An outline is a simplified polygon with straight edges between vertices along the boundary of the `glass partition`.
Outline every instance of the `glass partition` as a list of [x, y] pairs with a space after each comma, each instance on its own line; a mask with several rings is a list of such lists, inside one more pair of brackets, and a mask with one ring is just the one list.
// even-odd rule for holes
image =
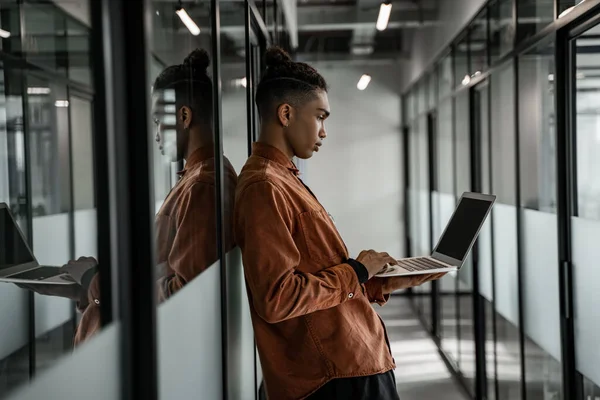
[[600, 54], [596, 46], [596, 42], [600, 28], [597, 24], [571, 43], [575, 62], [570, 78], [575, 87], [575, 94], [572, 118], [575, 122], [573, 150], [574, 168], [574, 197], [571, 221], [572, 227], [571, 237], [573, 265], [573, 294], [574, 298], [576, 365], [577, 371], [583, 375], [588, 392], [598, 393], [600, 385], [600, 352], [597, 346], [592, 345], [600, 319], [596, 310], [598, 302], [596, 294], [599, 278], [594, 255], [596, 246], [594, 240], [600, 232], [600, 202], [598, 198], [600, 187], [597, 171], [600, 165], [598, 154], [600, 143], [598, 136], [598, 124], [600, 120], [597, 104], [600, 97], [600, 87], [596, 72], [600, 67]]

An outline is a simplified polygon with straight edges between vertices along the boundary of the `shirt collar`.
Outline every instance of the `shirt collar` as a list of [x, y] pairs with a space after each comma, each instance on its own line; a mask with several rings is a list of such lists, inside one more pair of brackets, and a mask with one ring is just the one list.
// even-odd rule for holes
[[183, 170], [178, 172], [179, 175], [183, 175], [189, 170], [194, 168], [201, 163], [206, 161], [214, 157], [214, 148], [212, 145], [208, 145], [199, 148], [192, 153], [187, 159]]
[[299, 176], [299, 171], [293, 162], [280, 150], [272, 146], [265, 144], [266, 143], [254, 142], [253, 145], [253, 149], [252, 153], [253, 155], [267, 159], [281, 165], [291, 171], [294, 175]]

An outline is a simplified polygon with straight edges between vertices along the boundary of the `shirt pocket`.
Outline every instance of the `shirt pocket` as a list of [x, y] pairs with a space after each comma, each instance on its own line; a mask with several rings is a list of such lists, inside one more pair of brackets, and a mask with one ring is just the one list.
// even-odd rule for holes
[[346, 254], [345, 246], [330, 217], [325, 211], [310, 211], [299, 214], [299, 220], [302, 232], [302, 236], [305, 242], [308, 254], [312, 260], [320, 262], [329, 261], [334, 261], [338, 262], [344, 258]]

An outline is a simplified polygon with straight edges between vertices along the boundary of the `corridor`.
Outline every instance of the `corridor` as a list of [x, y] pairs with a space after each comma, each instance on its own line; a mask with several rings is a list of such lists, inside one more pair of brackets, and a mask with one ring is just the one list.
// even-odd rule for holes
[[439, 355], [436, 345], [422, 326], [411, 306], [408, 298], [394, 295], [384, 307], [375, 306], [377, 311], [385, 321], [393, 354], [397, 367], [395, 373], [401, 400], [443, 399], [448, 400], [463, 400], [468, 399], [453, 378]]

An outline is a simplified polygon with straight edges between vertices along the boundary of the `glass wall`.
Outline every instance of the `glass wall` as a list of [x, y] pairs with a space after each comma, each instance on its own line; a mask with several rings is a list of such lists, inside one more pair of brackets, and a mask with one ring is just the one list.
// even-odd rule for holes
[[[275, 1], [263, 6], [269, 30], [254, 31], [265, 25], [257, 9], [242, 1], [220, 3], [221, 31], [215, 29], [210, 1], [186, 2], [184, 9], [166, 1], [131, 1], [119, 6], [108, 0], [13, 1], [0, 3], [0, 95], [0, 278], [23, 271], [7, 257], [6, 229], [20, 229], [35, 266], [23, 266], [29, 281], [0, 283], [0, 321], [4, 321], [0, 343], [0, 398], [51, 398], [124, 399], [139, 394], [146, 399], [197, 398], [256, 399], [260, 378], [239, 249], [233, 243], [232, 224], [235, 185], [258, 127], [252, 102], [266, 44], [274, 43], [289, 48], [282, 8]], [[32, 281], [40, 274], [54, 274], [61, 284]], [[183, 10], [192, 22], [179, 18]]]
[[[496, 356], [496, 325], [494, 307], [494, 281], [492, 235], [493, 220], [488, 219], [481, 230], [478, 242], [478, 280], [480, 300], [483, 304], [484, 313], [485, 317], [483, 323], [485, 342], [485, 351], [486, 383], [484, 391], [488, 399], [495, 399], [496, 393], [496, 367], [497, 363]], [[476, 113], [474, 120], [474, 137], [479, 145], [477, 149], [480, 161], [477, 166], [480, 170], [480, 183], [482, 193], [491, 194], [491, 163], [490, 118], [490, 83], [487, 79], [475, 88], [473, 94], [474, 107], [472, 111]]]
[[[433, 239], [437, 242], [442, 233], [444, 228], [451, 216], [455, 206], [454, 185], [454, 132], [452, 120], [453, 110], [453, 104], [452, 99], [447, 99], [439, 104], [435, 154], [436, 162], [436, 184], [437, 192], [432, 193], [434, 225]], [[440, 280], [440, 311], [441, 317], [439, 333], [443, 350], [452, 358], [454, 362], [458, 362], [458, 338], [456, 314], [456, 274], [452, 273], [447, 275]]]
[[[84, 256], [98, 259], [93, 137], [92, 101], [93, 97], [90, 63], [90, 20], [87, 14], [76, 16], [54, 3], [9, 2], [0, 6], [0, 19], [4, 33], [0, 55], [2, 88], [0, 92], [0, 201], [7, 204], [1, 216], [9, 228], [14, 220], [31, 250], [30, 258], [42, 265], [60, 266]], [[76, 337], [78, 322], [85, 316], [86, 321], [97, 312], [77, 285], [15, 285], [4, 281], [0, 290], [5, 306], [0, 319], [12, 321], [2, 335], [1, 349], [0, 395], [7, 395], [34, 375], [57, 365], [62, 356], [72, 353], [73, 344], [84, 345]], [[8, 259], [0, 263], [0, 271], [6, 272]], [[20, 267], [19, 271], [27, 271], [27, 267]]]
[[600, 148], [600, 140], [598, 126], [600, 119], [597, 103], [600, 98], [600, 87], [596, 72], [600, 67], [600, 54], [594, 42], [600, 32], [600, 26], [596, 25], [572, 42], [571, 50], [574, 54], [575, 65], [569, 76], [575, 88], [576, 95], [571, 116], [574, 120], [573, 143], [574, 154], [573, 179], [574, 195], [571, 221], [572, 227], [571, 242], [572, 248], [574, 284], [575, 344], [576, 351], [575, 356], [577, 370], [584, 378], [586, 396], [597, 395], [600, 391], [600, 353], [597, 346], [591, 345], [599, 322], [597, 308], [598, 271], [594, 261], [595, 238], [600, 232], [600, 204], [598, 194], [600, 190], [600, 181], [596, 172], [600, 167], [597, 155]]
[[[431, 193], [433, 238], [437, 240], [454, 208], [456, 198], [474, 187], [497, 196], [491, 217], [483, 226], [478, 239], [476, 260], [467, 259], [455, 281], [450, 274], [441, 280], [439, 346], [447, 360], [459, 374], [461, 382], [474, 398], [501, 399], [594, 399], [600, 395], [599, 355], [595, 345], [597, 274], [593, 269], [594, 240], [598, 234], [600, 216], [598, 174], [598, 92], [598, 37], [600, 30], [594, 19], [600, 11], [589, 2], [492, 0], [488, 2], [458, 34], [449, 47], [407, 92], [406, 96], [416, 93], [418, 85], [431, 80], [431, 71], [437, 71], [439, 99], [433, 111], [437, 117], [434, 157], [428, 163], [438, 173]], [[577, 4], [569, 13], [559, 14]], [[475, 293], [474, 274], [479, 292]], [[477, 308], [476, 298], [484, 303]]]
[[518, 249], [516, 195], [516, 161], [514, 92], [515, 88], [514, 65], [510, 62], [491, 77], [492, 96], [491, 131], [491, 145], [494, 150], [491, 156], [491, 191], [498, 197], [492, 213], [493, 229], [492, 245], [494, 249], [493, 259], [495, 275], [495, 296], [497, 355], [497, 374], [499, 399], [520, 398], [520, 382], [521, 376], [519, 322], [519, 302]]
[[[474, 395], [475, 359], [473, 308], [473, 264], [470, 256], [458, 273], [458, 294], [457, 299], [459, 336], [459, 366], [467, 381], [468, 390]], [[455, 114], [462, 116], [455, 119], [455, 190], [457, 201], [463, 193], [472, 191], [471, 178], [471, 164], [470, 151], [471, 141], [469, 125], [470, 121], [469, 98], [469, 91], [463, 91], [455, 97]]]
[[[521, 240], [523, 251], [522, 262], [524, 294], [525, 370], [527, 397], [548, 398], [561, 395], [561, 356], [559, 300], [555, 293], [559, 292], [558, 252], [556, 248], [549, 249], [546, 243], [556, 243], [558, 239], [556, 219], [556, 165], [555, 138], [556, 132], [554, 98], [554, 44], [542, 43], [539, 47], [519, 58], [519, 89], [521, 101], [519, 105], [520, 193], [520, 210], [522, 222]], [[540, 308], [540, 304], [548, 305]]]

